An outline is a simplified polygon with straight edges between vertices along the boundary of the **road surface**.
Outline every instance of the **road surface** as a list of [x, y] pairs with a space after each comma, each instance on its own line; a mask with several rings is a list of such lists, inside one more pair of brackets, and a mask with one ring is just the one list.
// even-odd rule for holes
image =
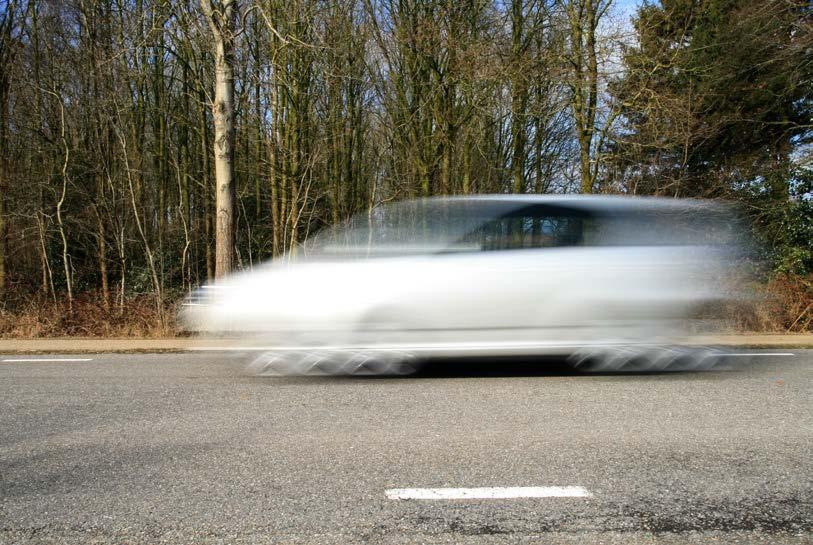
[[264, 378], [244, 375], [242, 356], [216, 353], [102, 355], [0, 355], [0, 542], [185, 543], [809, 543], [813, 542], [813, 411], [811, 405], [813, 350], [769, 351], [753, 357], [732, 357], [726, 371], [636, 375], [573, 375], [556, 366], [533, 366], [524, 361], [434, 366], [421, 376], [406, 378]]

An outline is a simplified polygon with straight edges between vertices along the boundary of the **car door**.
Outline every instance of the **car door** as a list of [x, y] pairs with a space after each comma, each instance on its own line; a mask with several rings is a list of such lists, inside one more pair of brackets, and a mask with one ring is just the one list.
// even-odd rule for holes
[[584, 249], [581, 245], [583, 213], [549, 205], [530, 205], [492, 219], [465, 234], [448, 252], [432, 258], [424, 281], [428, 291], [421, 297], [429, 302], [421, 312], [423, 321], [432, 328], [471, 333], [484, 340], [494, 337], [504, 339], [521, 338], [535, 335], [530, 331], [557, 325], [554, 304], [559, 305], [563, 294], [572, 291], [579, 280], [574, 276], [571, 264]]

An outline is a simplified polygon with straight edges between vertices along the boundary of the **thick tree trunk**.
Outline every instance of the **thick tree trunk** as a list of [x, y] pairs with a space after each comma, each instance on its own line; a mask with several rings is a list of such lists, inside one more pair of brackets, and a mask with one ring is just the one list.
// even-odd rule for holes
[[201, 6], [207, 18], [214, 37], [215, 70], [215, 91], [212, 106], [215, 136], [214, 149], [215, 175], [215, 278], [221, 278], [233, 270], [235, 245], [235, 211], [234, 146], [235, 129], [234, 124], [234, 36], [236, 24], [236, 0], [224, 0], [217, 2], [210, 0], [201, 0]]
[[213, 107], [213, 114], [215, 133], [214, 155], [216, 196], [215, 200], [216, 214], [215, 237], [215, 277], [219, 278], [231, 272], [234, 260], [235, 230], [234, 221], [235, 210], [234, 206], [235, 198], [234, 167], [234, 88], [233, 69], [230, 58], [231, 54], [223, 43], [218, 44], [215, 60], [215, 95]]

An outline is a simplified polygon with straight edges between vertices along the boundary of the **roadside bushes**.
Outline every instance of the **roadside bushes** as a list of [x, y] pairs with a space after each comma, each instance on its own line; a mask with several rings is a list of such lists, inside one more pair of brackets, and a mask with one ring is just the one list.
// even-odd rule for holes
[[754, 262], [756, 266], [750, 276], [749, 288], [757, 295], [754, 300], [734, 314], [736, 330], [765, 331], [810, 332], [813, 324], [813, 169], [797, 167], [769, 174], [757, 188], [740, 197], [742, 204], [748, 210], [752, 238], [755, 243]]
[[65, 301], [57, 301], [39, 296], [15, 301], [0, 309], [0, 338], [27, 338], [72, 336], [95, 337], [132, 337], [149, 338], [175, 336], [175, 304], [168, 304], [161, 318], [155, 305], [155, 298], [149, 295], [127, 297], [122, 305], [106, 304], [99, 292], [84, 292], [75, 299], [71, 313]]
[[754, 299], [740, 305], [729, 314], [732, 318], [731, 328], [736, 331], [774, 332], [800, 333], [813, 331], [813, 275], [804, 276], [787, 273], [776, 273], [765, 283], [751, 283], [755, 295]]

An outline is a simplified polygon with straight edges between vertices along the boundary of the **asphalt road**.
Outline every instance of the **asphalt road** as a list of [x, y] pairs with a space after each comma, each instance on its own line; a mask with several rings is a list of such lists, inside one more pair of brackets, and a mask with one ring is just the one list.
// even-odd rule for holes
[[[506, 362], [433, 368], [423, 376], [407, 378], [268, 378], [245, 376], [239, 357], [213, 353], [63, 356], [92, 361], [16, 362], [2, 360], [60, 358], [56, 355], [0, 356], [0, 542], [160, 543], [713, 543], [813, 543], [813, 413], [811, 406], [813, 351], [789, 350], [796, 355], [734, 358], [728, 371], [639, 375], [572, 375], [559, 369]], [[385, 491], [399, 488], [525, 487], [583, 487], [588, 497], [439, 500], [389, 500]]]

